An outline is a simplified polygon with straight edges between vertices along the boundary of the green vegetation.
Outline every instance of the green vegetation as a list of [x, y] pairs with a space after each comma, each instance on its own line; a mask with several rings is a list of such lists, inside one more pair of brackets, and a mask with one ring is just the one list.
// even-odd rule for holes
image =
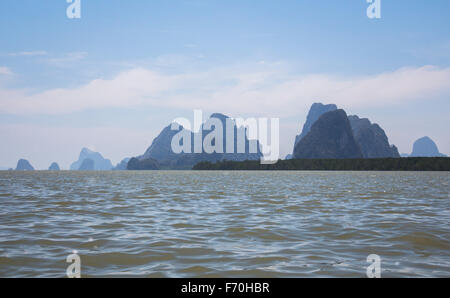
[[260, 164], [260, 161], [245, 161], [241, 162], [229, 161], [220, 161], [215, 163], [207, 162], [200, 162], [193, 167], [193, 170], [279, 170], [283, 171], [290, 170], [300, 170], [305, 171], [312, 170], [335, 171], [450, 171], [450, 158], [443, 157], [421, 158], [391, 158], [369, 159], [303, 159], [279, 160], [276, 164], [270, 165], [266, 165]]

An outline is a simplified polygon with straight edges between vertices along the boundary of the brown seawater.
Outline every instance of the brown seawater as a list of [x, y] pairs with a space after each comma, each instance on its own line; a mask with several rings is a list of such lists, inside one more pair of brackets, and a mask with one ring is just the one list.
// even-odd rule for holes
[[65, 277], [67, 265], [65, 258], [75, 250], [81, 255], [81, 277], [366, 277], [367, 255], [376, 254], [381, 257], [381, 277], [450, 277], [450, 173], [418, 172], [216, 172], [169, 171], [161, 172], [0, 172], [0, 277]]

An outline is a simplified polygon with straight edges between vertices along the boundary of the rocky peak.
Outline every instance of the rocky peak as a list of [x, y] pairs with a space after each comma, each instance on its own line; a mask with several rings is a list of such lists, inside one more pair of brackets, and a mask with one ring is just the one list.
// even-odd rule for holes
[[445, 155], [439, 152], [439, 150], [435, 142], [429, 137], [425, 136], [417, 140], [413, 145], [413, 153], [412, 151], [411, 157], [444, 157]]
[[58, 164], [59, 163], [53, 162], [50, 166], [48, 170], [51, 171], [60, 171], [60, 168]]
[[311, 107], [307, 116], [307, 120], [304, 124], [302, 131], [300, 135], [296, 136], [295, 143], [294, 147], [302, 138], [308, 134], [313, 124], [324, 114], [331, 111], [337, 110], [337, 106], [334, 104], [329, 104], [325, 105], [321, 103], [314, 103]]
[[363, 155], [359, 146], [355, 140], [353, 134], [349, 120], [344, 110], [340, 109], [340, 110], [331, 111], [324, 114], [313, 124], [308, 134], [301, 139], [295, 147], [294, 152], [294, 157], [300, 159], [300, 158], [309, 159], [334, 159], [357, 158], [362, 158]]
[[400, 156], [396, 147], [389, 144], [388, 138], [384, 130], [376, 123], [372, 124], [369, 119], [365, 118], [360, 118], [354, 115], [348, 117], [351, 125], [354, 137], [356, 141], [360, 147], [364, 158], [399, 158]]
[[20, 159], [17, 164], [16, 171], [34, 171], [34, 169], [33, 167], [28, 160], [22, 159]]

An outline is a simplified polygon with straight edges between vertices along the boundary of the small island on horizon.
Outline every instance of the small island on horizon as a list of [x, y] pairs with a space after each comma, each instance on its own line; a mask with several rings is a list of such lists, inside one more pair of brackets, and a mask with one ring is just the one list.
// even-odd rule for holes
[[[85, 148], [81, 150], [78, 160], [72, 163], [70, 167], [70, 171], [118, 171], [131, 170], [144, 171], [167, 170], [297, 170], [305, 171], [310, 170], [341, 171], [450, 171], [449, 160], [446, 155], [440, 153], [436, 143], [430, 138], [426, 136], [414, 141], [411, 154], [400, 154], [396, 146], [390, 143], [387, 134], [377, 123], [372, 123], [368, 118], [361, 118], [356, 115], [347, 115], [346, 111], [338, 108], [335, 104], [313, 103], [310, 109], [300, 134], [296, 136], [293, 151], [284, 159], [280, 159], [271, 165], [265, 165], [260, 163], [262, 156], [261, 145], [258, 139], [248, 139], [247, 134], [247, 127], [237, 125], [234, 119], [220, 113], [213, 113], [208, 120], [220, 121], [225, 128], [227, 120], [232, 120], [234, 132], [234, 146], [237, 146], [237, 135], [240, 130], [245, 137], [245, 153], [207, 153], [204, 149], [199, 153], [174, 153], [171, 146], [172, 140], [176, 134], [182, 131], [186, 132], [192, 140], [199, 137], [203, 140], [211, 131], [206, 122], [201, 126], [201, 133], [195, 133], [182, 127], [177, 130], [172, 130], [171, 125], [166, 126], [153, 141], [143, 155], [124, 159], [114, 167], [109, 159], [103, 157], [101, 153]], [[28, 160], [20, 159], [15, 171], [34, 171], [34, 168]], [[60, 171], [59, 165], [54, 161], [48, 171]], [[226, 152], [226, 132], [219, 136], [223, 138], [223, 152]], [[251, 153], [249, 149], [252, 145], [257, 149], [256, 153]], [[190, 152], [194, 152], [192, 143]]]

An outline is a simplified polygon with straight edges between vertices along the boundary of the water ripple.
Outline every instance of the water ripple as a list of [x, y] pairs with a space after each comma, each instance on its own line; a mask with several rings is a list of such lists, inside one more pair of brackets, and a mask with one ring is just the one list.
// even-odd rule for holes
[[36, 172], [32, 173], [0, 172], [0, 277], [63, 277], [67, 268], [66, 257], [76, 249], [82, 260], [82, 276], [87, 277], [141, 276], [146, 277], [364, 277], [367, 265], [366, 259], [369, 254], [379, 254], [382, 259], [382, 275], [386, 277], [450, 277], [450, 234], [449, 173], [315, 172], [181, 172], [95, 172], [89, 173], [67, 172]]

